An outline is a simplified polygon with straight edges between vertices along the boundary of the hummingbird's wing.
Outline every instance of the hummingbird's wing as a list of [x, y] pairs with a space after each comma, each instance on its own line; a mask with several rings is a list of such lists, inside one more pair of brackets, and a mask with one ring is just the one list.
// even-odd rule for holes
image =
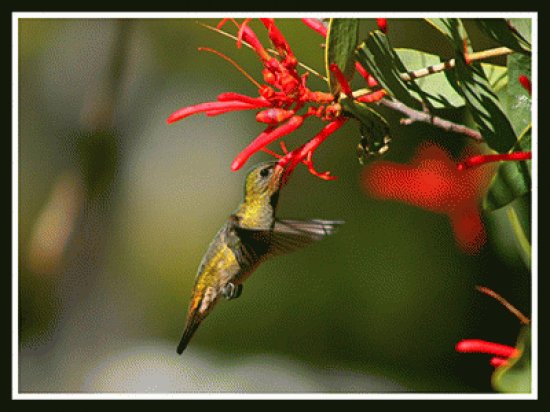
[[271, 246], [269, 252], [272, 255], [276, 255], [288, 253], [306, 246], [334, 233], [338, 227], [344, 223], [343, 221], [335, 221], [315, 219], [306, 221], [294, 220], [284, 220], [276, 219], [273, 230], [271, 240]]

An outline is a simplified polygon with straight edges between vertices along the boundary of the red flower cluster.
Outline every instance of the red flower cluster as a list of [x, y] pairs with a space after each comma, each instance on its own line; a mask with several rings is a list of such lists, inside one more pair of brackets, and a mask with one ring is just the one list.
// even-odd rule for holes
[[[265, 49], [253, 30], [248, 26], [249, 18], [240, 24], [233, 19], [224, 19], [219, 23], [218, 29], [230, 20], [238, 28], [237, 47], [246, 42], [258, 56], [264, 68], [262, 72], [264, 84], [258, 83], [233, 61], [219, 52], [209, 48], [199, 48], [215, 53], [230, 62], [258, 87], [258, 96], [252, 97], [233, 92], [220, 93], [215, 102], [208, 102], [181, 108], [170, 115], [167, 120], [169, 124], [198, 113], [205, 113], [208, 117], [240, 110], [257, 110], [256, 119], [259, 123], [266, 124], [266, 129], [235, 157], [231, 165], [233, 171], [240, 169], [252, 155], [261, 150], [279, 158], [279, 166], [285, 168], [284, 181], [286, 181], [296, 166], [301, 163], [306, 165], [310, 173], [326, 181], [336, 178], [328, 172], [320, 173], [315, 170], [312, 160], [313, 153], [325, 139], [341, 127], [348, 118], [341, 113], [341, 109], [336, 96], [330, 93], [310, 90], [307, 86], [308, 71], [300, 76], [297, 70], [298, 62], [288, 43], [272, 18], [260, 18], [267, 31], [269, 38], [276, 50], [276, 55], [272, 55]], [[284, 154], [280, 155], [267, 148], [270, 144], [299, 129], [307, 117], [316, 117], [327, 123], [321, 131], [306, 143], [291, 151], [287, 151], [284, 142], [280, 141]], [[330, 69], [337, 79], [344, 94], [351, 96], [352, 90], [337, 65], [331, 65]], [[327, 32], [325, 25], [319, 19], [301, 19], [306, 25], [326, 38]], [[361, 102], [370, 103], [380, 100], [385, 94], [385, 90], [377, 90], [356, 99]], [[376, 80], [357, 62], [356, 67], [358, 71], [365, 79], [370, 87], [378, 87]], [[377, 19], [380, 29], [386, 30], [385, 19]]]
[[[230, 166], [233, 171], [240, 169], [252, 155], [261, 150], [280, 158], [279, 165], [285, 168], [285, 180], [298, 163], [304, 163], [312, 174], [326, 180], [334, 179], [329, 172], [319, 173], [313, 168], [312, 157], [313, 153], [322, 142], [344, 124], [347, 118], [341, 115], [340, 105], [336, 102], [335, 96], [329, 93], [310, 90], [306, 85], [309, 72], [302, 75], [298, 74], [297, 67], [298, 62], [288, 43], [272, 19], [262, 17], [261, 21], [267, 30], [269, 38], [277, 51], [277, 56], [272, 56], [263, 46], [252, 29], [247, 25], [249, 18], [239, 25], [234, 19], [223, 19], [218, 28], [230, 20], [238, 27], [238, 47], [243, 42], [248, 43], [257, 54], [264, 68], [262, 72], [264, 85], [257, 83], [259, 96], [252, 97], [232, 92], [223, 93], [219, 95], [216, 102], [210, 102], [182, 108], [170, 115], [166, 122], [172, 123], [194, 114], [201, 113], [211, 116], [239, 110], [259, 110], [256, 115], [256, 120], [267, 125], [265, 130], [259, 135], [243, 150], [236, 157]], [[285, 155], [279, 155], [268, 149], [268, 145], [300, 128], [306, 118], [314, 116], [328, 123], [319, 134], [314, 137], [307, 143], [290, 152], [286, 152], [286, 147], [282, 144]]]

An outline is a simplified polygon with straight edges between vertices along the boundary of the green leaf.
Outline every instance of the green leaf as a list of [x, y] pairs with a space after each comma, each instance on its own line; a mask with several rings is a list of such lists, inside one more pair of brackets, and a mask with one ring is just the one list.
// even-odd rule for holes
[[468, 37], [461, 20], [456, 18], [429, 18], [425, 19], [431, 26], [435, 28], [449, 40], [450, 40], [456, 50], [464, 51], [464, 41], [466, 40], [468, 47], [469, 43]]
[[512, 28], [520, 38], [521, 37], [526, 43], [531, 44], [531, 25], [532, 19], [528, 18], [510, 18], [509, 22]]
[[[491, 184], [483, 202], [483, 208], [487, 211], [492, 211], [507, 205], [516, 199], [527, 194], [531, 191], [531, 161], [504, 161], [500, 166]], [[529, 126], [520, 137], [517, 142], [512, 151], [531, 151], [531, 127]]]
[[[531, 51], [531, 46], [528, 40], [527, 40], [517, 31], [512, 29], [509, 24], [505, 19], [497, 18], [491, 18], [487, 19], [474, 19], [482, 31], [499, 44], [521, 53], [525, 53], [529, 54]], [[530, 19], [521, 19], [525, 21]]]
[[457, 55], [455, 59], [456, 63], [456, 77], [460, 91], [466, 102], [466, 105], [471, 114], [474, 121], [477, 125], [481, 134], [490, 147], [500, 153], [505, 153], [513, 146], [516, 141], [516, 135], [510, 121], [504, 112], [498, 99], [491, 87], [482, 67], [479, 63], [474, 63], [466, 64], [461, 55]]
[[339, 101], [345, 114], [350, 115], [359, 121], [362, 138], [358, 146], [358, 155], [359, 161], [362, 165], [366, 159], [371, 156], [380, 155], [384, 153], [388, 150], [388, 144], [391, 140], [389, 133], [389, 126], [386, 120], [377, 112], [365, 104], [349, 98], [342, 98]]
[[531, 271], [531, 258], [532, 254], [531, 241], [531, 222], [529, 210], [530, 210], [531, 201], [530, 196], [524, 196], [516, 201], [515, 201], [506, 208], [507, 217], [512, 229], [521, 258], [525, 264], [530, 274]]
[[529, 326], [524, 326], [520, 332], [516, 347], [521, 353], [519, 357], [514, 359], [510, 359], [507, 365], [498, 367], [493, 374], [491, 379], [493, 387], [498, 391], [506, 393], [531, 393], [531, 332]]
[[516, 135], [513, 128], [487, 78], [481, 64], [473, 62], [468, 65], [464, 58], [464, 52], [471, 52], [471, 45], [465, 29], [460, 19], [452, 18], [443, 18], [441, 19], [426, 19], [430, 24], [441, 32], [453, 45], [455, 49], [455, 70], [453, 74], [447, 76], [452, 85], [457, 87], [465, 100], [467, 107], [485, 140], [491, 148], [501, 153], [507, 152], [516, 142]]
[[488, 80], [491, 87], [495, 93], [497, 93], [508, 85], [508, 71], [506, 67], [502, 66], [485, 63], [481, 63], [482, 68]]
[[389, 134], [389, 126], [386, 120], [377, 112], [366, 104], [359, 102], [350, 98], [343, 98], [339, 100], [343, 110], [346, 114], [351, 115], [359, 121], [364, 128], [368, 129], [370, 134], [379, 138], [383, 138]]
[[450, 19], [446, 18], [426, 18], [425, 21], [435, 28], [442, 34], [450, 38], [452, 38], [451, 31]]
[[[468, 37], [463, 25], [459, 19], [424, 19], [446, 37], [453, 45], [457, 51], [464, 52], [464, 39], [469, 43]], [[485, 73], [495, 93], [507, 84], [506, 68], [499, 66], [485, 63], [481, 63]], [[453, 71], [446, 71], [447, 75]], [[498, 19], [484, 19], [487, 20], [500, 20]], [[527, 19], [519, 19], [523, 21]], [[509, 31], [511, 30], [506, 26]]]
[[419, 106], [416, 99], [412, 96], [408, 85], [401, 79], [400, 74], [406, 72], [406, 68], [399, 58], [397, 54], [390, 45], [386, 36], [380, 30], [376, 30], [370, 33], [366, 41], [360, 45], [356, 52], [358, 60], [389, 94], [408, 106], [418, 108]]
[[518, 134], [526, 128], [531, 122], [531, 113], [532, 101], [531, 96], [527, 90], [519, 83], [519, 76], [524, 75], [531, 79], [531, 57], [516, 53], [509, 56], [507, 60], [508, 74], [508, 83], [506, 91], [505, 109], [515, 131]]
[[325, 67], [329, 81], [329, 90], [335, 95], [340, 92], [340, 85], [332, 73], [329, 69], [329, 64], [336, 63], [348, 81], [352, 77], [355, 69], [354, 62], [354, 58], [353, 54], [358, 43], [359, 23], [359, 19], [343, 19], [333, 18], [329, 20], [326, 40], [325, 57]]
[[[423, 97], [427, 99], [433, 108], [457, 108], [465, 105], [465, 103], [462, 97], [449, 82], [443, 72], [439, 72], [414, 80], [423, 93]], [[400, 48], [396, 48], [395, 51], [403, 63], [408, 73], [416, 70], [433, 66], [441, 63], [441, 58], [436, 55], [422, 52], [417, 50]], [[417, 94], [414, 90], [410, 90], [411, 94], [420, 101], [423, 98]]]
[[360, 163], [363, 164], [368, 157], [384, 154], [388, 149], [388, 145], [391, 140], [390, 135], [390, 128], [387, 121], [377, 112], [365, 104], [349, 98], [344, 98], [339, 100], [343, 111], [346, 115], [351, 116], [358, 120], [360, 124], [361, 136], [361, 141], [357, 147], [357, 153]]

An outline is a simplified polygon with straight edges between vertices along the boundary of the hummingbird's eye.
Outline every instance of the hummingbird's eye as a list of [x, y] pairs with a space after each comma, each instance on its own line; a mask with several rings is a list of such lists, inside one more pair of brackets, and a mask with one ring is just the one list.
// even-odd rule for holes
[[263, 177], [267, 177], [269, 174], [270, 170], [269, 166], [268, 168], [265, 168], [260, 171], [260, 176]]

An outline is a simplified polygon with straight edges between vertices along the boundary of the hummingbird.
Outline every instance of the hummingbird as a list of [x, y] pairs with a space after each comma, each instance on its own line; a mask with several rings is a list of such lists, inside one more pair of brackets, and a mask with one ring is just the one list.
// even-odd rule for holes
[[243, 290], [243, 282], [253, 273], [260, 263], [271, 257], [291, 252], [321, 239], [335, 232], [336, 228], [345, 222], [330, 220], [282, 220], [275, 217], [282, 182], [283, 168], [277, 165], [277, 160], [258, 164], [247, 174], [244, 187], [244, 199], [219, 230], [210, 244], [199, 265], [187, 314], [186, 325], [177, 349], [178, 354], [182, 353], [201, 323], [213, 309], [221, 297], [229, 300], [238, 298]]

